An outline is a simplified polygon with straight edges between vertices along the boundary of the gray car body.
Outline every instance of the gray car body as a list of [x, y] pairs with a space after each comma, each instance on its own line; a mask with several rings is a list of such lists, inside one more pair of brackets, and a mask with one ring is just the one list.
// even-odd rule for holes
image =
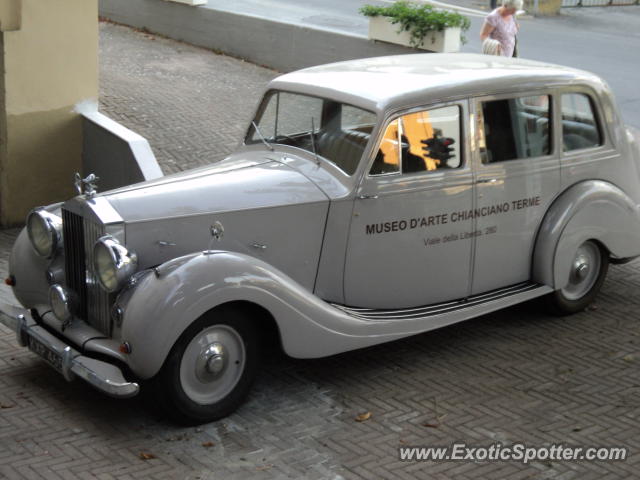
[[[94, 198], [76, 197], [64, 206], [110, 226], [106, 230], [138, 255], [140, 275], [115, 300], [125, 313], [109, 339], [79, 319], [66, 329], [50, 313], [42, 316], [47, 327], [88, 352], [99, 353], [125, 363], [138, 378], [150, 378], [158, 372], [175, 342], [196, 319], [220, 306], [234, 301], [253, 305], [256, 321], [275, 321], [285, 353], [298, 358], [321, 357], [413, 335], [491, 312], [563, 288], [569, 277], [570, 262], [577, 247], [590, 238], [602, 244], [613, 258], [623, 259], [640, 255], [640, 152], [635, 135], [622, 124], [609, 88], [600, 78], [585, 72], [536, 62], [465, 54], [445, 55], [425, 54], [360, 60], [316, 67], [284, 75], [272, 81], [268, 88], [330, 98], [375, 112], [378, 122], [356, 172], [350, 177], [328, 161], [317, 161], [311, 153], [287, 146], [241, 145], [236, 153], [211, 166], [108, 192]], [[396, 208], [388, 210], [383, 198], [399, 188], [417, 191], [460, 188], [476, 199], [497, 194], [508, 201], [541, 193], [544, 202], [538, 215], [517, 220], [505, 218], [504, 230], [521, 236], [522, 252], [513, 252], [512, 270], [502, 276], [490, 272], [502, 266], [494, 260], [511, 246], [498, 233], [490, 246], [473, 237], [465, 240], [471, 259], [462, 270], [470, 279], [462, 295], [449, 296], [433, 280], [454, 268], [453, 259], [445, 254], [429, 256], [428, 276], [411, 271], [370, 276], [394, 267], [377, 257], [373, 270], [355, 268], [370, 255], [368, 239], [353, 228], [360, 215], [372, 214], [383, 220], [399, 217]], [[551, 154], [540, 161], [556, 174], [550, 186], [531, 183], [504, 184], [497, 192], [495, 179], [504, 174], [503, 167], [482, 165], [477, 154], [476, 99], [542, 93], [556, 95], [565, 91], [585, 91], [596, 101], [605, 135], [602, 146], [565, 155], [556, 140]], [[368, 176], [385, 125], [404, 111], [454, 103], [462, 107], [465, 166], [450, 177], [429, 173], [408, 178]], [[62, 269], [59, 257], [52, 264], [35, 255], [24, 231], [16, 242], [10, 263], [17, 298], [27, 308], [36, 308], [42, 314], [49, 309], [44, 271]], [[390, 280], [401, 287], [427, 281], [435, 294], [420, 302], [379, 285]], [[513, 162], [518, 179], [535, 175], [533, 162]], [[376, 239], [377, 248], [394, 249], [398, 234]], [[218, 239], [211, 236], [211, 227], [222, 224], [225, 233]], [[482, 246], [487, 264], [478, 263], [473, 253]], [[127, 355], [117, 349], [125, 341], [132, 346]], [[502, 288], [501, 294], [482, 297], [484, 293]], [[560, 138], [559, 122], [555, 122], [554, 139]], [[441, 307], [462, 300], [455, 308]], [[48, 208], [57, 213], [59, 204]]]

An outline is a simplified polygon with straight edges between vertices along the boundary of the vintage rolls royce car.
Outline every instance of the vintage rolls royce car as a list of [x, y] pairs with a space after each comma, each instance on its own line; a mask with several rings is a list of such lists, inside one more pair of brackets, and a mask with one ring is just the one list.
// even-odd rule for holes
[[542, 296], [557, 312], [566, 314], [585, 309], [601, 287], [610, 263], [620, 263], [640, 255], [640, 152], [637, 135], [622, 124], [608, 85], [590, 73], [533, 61], [467, 54], [418, 54], [347, 61], [289, 73], [272, 80], [237, 152], [210, 166], [102, 193], [95, 192], [95, 178], [78, 179], [80, 194], [65, 203], [33, 209], [12, 251], [9, 282], [23, 308], [4, 307], [3, 322], [16, 330], [18, 342], [43, 357], [69, 380], [77, 376], [114, 397], [135, 396], [140, 388], [159, 389], [156, 398], [174, 418], [187, 422], [206, 422], [231, 413], [248, 393], [266, 342], [276, 342], [291, 357], [308, 358], [327, 356], [431, 330]]

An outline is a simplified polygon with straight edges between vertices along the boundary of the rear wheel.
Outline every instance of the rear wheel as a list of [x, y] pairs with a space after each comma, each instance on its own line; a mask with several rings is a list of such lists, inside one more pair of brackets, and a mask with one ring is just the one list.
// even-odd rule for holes
[[597, 242], [590, 240], [583, 243], [576, 251], [571, 266], [569, 281], [565, 287], [554, 292], [547, 297], [547, 303], [555, 314], [566, 315], [582, 311], [593, 302], [603, 283], [608, 270], [609, 260], [608, 254]]
[[235, 309], [223, 307], [202, 317], [189, 327], [175, 344], [156, 380], [156, 385], [163, 408], [169, 416], [180, 423], [191, 424], [205, 423], [224, 417], [235, 411], [245, 398], [249, 391], [256, 374], [259, 360], [258, 336], [255, 327], [245, 313]]

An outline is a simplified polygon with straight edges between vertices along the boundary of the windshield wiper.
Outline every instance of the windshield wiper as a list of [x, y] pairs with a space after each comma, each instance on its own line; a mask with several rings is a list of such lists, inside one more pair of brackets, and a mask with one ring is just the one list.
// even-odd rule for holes
[[270, 150], [270, 151], [274, 151], [274, 149], [272, 145], [267, 141], [254, 121], [251, 122], [251, 123], [261, 140]]

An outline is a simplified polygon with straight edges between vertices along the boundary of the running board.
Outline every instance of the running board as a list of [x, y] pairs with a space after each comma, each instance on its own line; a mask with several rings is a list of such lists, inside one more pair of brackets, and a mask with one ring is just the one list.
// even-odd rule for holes
[[[348, 314], [362, 319], [386, 321], [393, 320], [406, 320], [422, 318], [451, 313], [460, 310], [469, 309], [484, 304], [503, 299], [508, 303], [508, 298], [514, 296], [522, 294], [526, 297], [536, 298], [552, 291], [549, 287], [530, 282], [525, 282], [508, 287], [495, 290], [456, 301], [434, 304], [426, 306], [401, 309], [372, 309], [351, 307], [335, 304], [331, 305]], [[521, 297], [518, 303], [524, 301]]]

